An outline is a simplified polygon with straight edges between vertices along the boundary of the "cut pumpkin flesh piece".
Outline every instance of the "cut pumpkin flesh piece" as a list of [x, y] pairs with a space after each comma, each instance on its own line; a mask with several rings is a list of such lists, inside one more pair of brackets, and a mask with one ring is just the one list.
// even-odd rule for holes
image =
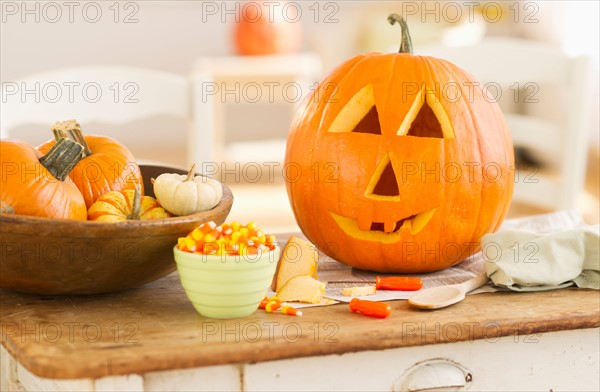
[[283, 248], [281, 258], [279, 262], [272, 287], [273, 290], [277, 292], [292, 278], [299, 275], [308, 275], [317, 278], [317, 273], [318, 253], [316, 247], [309, 242], [296, 237], [292, 236]]
[[314, 304], [319, 303], [323, 298], [326, 284], [317, 280], [311, 276], [307, 275], [300, 275], [292, 278], [285, 284], [277, 294], [280, 300], [286, 302], [302, 302]]

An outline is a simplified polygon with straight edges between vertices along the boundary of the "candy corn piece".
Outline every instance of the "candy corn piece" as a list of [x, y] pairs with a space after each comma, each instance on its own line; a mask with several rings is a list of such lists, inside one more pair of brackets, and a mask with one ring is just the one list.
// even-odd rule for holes
[[271, 297], [265, 307], [265, 311], [270, 313], [280, 308], [281, 306], [281, 301], [276, 297]]
[[261, 309], [265, 309], [266, 306], [269, 301], [269, 297], [265, 295], [263, 299], [261, 301], [258, 308]]
[[281, 313], [288, 315], [301, 316], [302, 316], [302, 312], [299, 310], [293, 307], [288, 305], [284, 305], [281, 309]]

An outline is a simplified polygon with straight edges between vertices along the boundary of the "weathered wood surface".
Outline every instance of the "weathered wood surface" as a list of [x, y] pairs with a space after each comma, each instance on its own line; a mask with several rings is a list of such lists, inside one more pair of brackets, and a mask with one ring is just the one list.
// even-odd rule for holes
[[260, 310], [248, 318], [226, 320], [208, 319], [197, 314], [180, 286], [177, 274], [173, 274], [140, 288], [121, 293], [91, 296], [43, 297], [0, 290], [0, 324], [2, 343], [22, 365], [38, 376], [53, 378], [87, 378], [224, 364], [249, 363], [288, 358], [333, 354], [479, 339], [489, 339], [516, 334], [525, 335], [543, 332], [596, 327], [600, 326], [600, 294], [596, 291], [573, 289], [534, 293], [495, 292], [468, 296], [464, 301], [451, 307], [434, 311], [423, 311], [410, 308], [406, 301], [391, 301], [393, 312], [391, 318], [380, 320], [351, 313], [346, 304], [303, 309], [304, 317], [294, 317]]

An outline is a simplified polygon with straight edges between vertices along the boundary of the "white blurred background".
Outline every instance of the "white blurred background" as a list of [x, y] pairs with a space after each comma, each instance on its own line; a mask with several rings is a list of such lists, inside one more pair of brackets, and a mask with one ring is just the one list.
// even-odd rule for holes
[[[134, 66], [175, 73], [186, 77], [191, 73], [194, 61], [200, 57], [235, 55], [233, 40], [234, 14], [229, 12], [240, 6], [237, 2], [167, 1], [101, 2], [86, 10], [88, 18], [95, 18], [96, 8], [101, 8], [102, 15], [93, 23], [85, 19], [83, 12], [89, 2], [74, 2], [71, 16], [69, 7], [59, 0], [57, 8], [44, 2], [20, 2], [3, 1], [0, 41], [0, 80], [3, 84], [12, 83], [36, 73], [60, 68], [103, 65]], [[303, 29], [302, 51], [316, 54], [322, 62], [323, 75], [349, 57], [364, 51], [394, 51], [398, 45], [401, 29], [386, 22], [389, 12], [404, 13], [410, 26], [416, 55], [420, 48], [441, 43], [452, 46], [469, 45], [489, 36], [507, 36], [527, 38], [553, 44], [570, 55], [589, 55], [593, 65], [591, 114], [589, 120], [588, 150], [580, 153], [590, 155], [587, 177], [587, 183], [597, 187], [599, 138], [598, 109], [599, 3], [595, 1], [479, 1], [474, 9], [470, 2], [332, 1], [296, 1], [302, 12], [301, 22]], [[138, 159], [162, 160], [185, 166], [188, 120], [158, 116], [126, 124], [94, 123], [82, 124], [85, 132], [108, 134], [117, 138], [131, 149]], [[247, 140], [280, 139], [283, 143], [266, 145], [282, 148], [289, 128], [290, 110], [286, 105], [244, 103], [228, 105], [224, 139], [226, 143]], [[47, 125], [27, 124], [10, 131], [10, 135], [34, 144], [40, 143], [51, 136]], [[273, 189], [278, 198], [269, 202], [273, 206], [280, 206], [281, 211], [272, 214], [290, 216], [282, 188], [275, 184], [262, 184]], [[552, 110], [554, 97], [560, 97], [561, 91], [555, 91], [539, 101], [538, 110]], [[242, 187], [237, 194], [252, 196], [251, 190]], [[455, 18], [455, 5], [462, 10], [462, 17]], [[594, 206], [585, 205], [586, 211], [596, 211]], [[242, 199], [240, 209], [249, 207]], [[0, 107], [0, 116], [9, 115]], [[123, 23], [127, 18], [134, 23]], [[517, 64], [522, 59], [512, 58]]]

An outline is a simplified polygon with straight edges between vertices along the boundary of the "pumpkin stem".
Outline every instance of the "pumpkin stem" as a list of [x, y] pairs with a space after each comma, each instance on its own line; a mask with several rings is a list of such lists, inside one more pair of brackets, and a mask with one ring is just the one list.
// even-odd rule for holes
[[80, 144], [84, 147], [83, 154], [83, 158], [84, 158], [92, 154], [92, 152], [86, 142], [82, 132], [80, 124], [74, 120], [68, 120], [64, 121], [58, 121], [52, 126], [52, 130], [57, 141], [62, 138], [68, 138]]
[[14, 214], [14, 210], [12, 206], [2, 200], [0, 200], [0, 213], [9, 214]]
[[65, 180], [69, 174], [82, 158], [83, 146], [76, 142], [69, 139], [63, 138], [58, 141], [48, 152], [48, 153], [39, 159], [39, 162], [57, 179], [61, 181]]
[[413, 52], [412, 46], [412, 42], [407, 24], [403, 17], [397, 14], [390, 14], [388, 17], [388, 22], [393, 26], [397, 21], [401, 27], [402, 33], [401, 43], [399, 53], [407, 53], [412, 54]]
[[134, 192], [134, 197], [132, 205], [131, 213], [127, 216], [127, 220], [139, 220], [140, 218], [141, 200], [141, 186], [138, 184], [136, 184]]
[[184, 180], [184, 182], [193, 180], [193, 179], [195, 175], [196, 164], [194, 163], [191, 168], [188, 172], [186, 177]]

